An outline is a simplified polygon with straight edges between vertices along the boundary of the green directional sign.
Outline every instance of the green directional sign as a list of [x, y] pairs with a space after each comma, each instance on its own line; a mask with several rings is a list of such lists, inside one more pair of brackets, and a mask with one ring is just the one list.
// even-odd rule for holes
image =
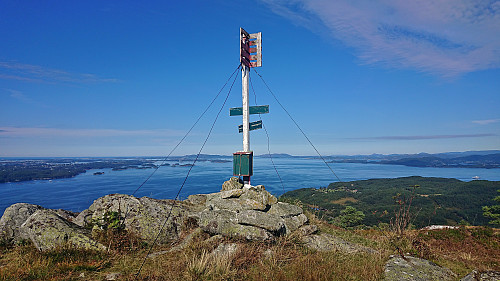
[[[269, 105], [264, 105], [262, 106], [250, 106], [249, 109], [249, 114], [264, 114], [269, 113]], [[230, 116], [234, 116], [243, 115], [243, 109], [242, 107], [238, 107], [236, 108], [230, 108]]]
[[[249, 129], [250, 131], [258, 129], [261, 129], [262, 127], [262, 120], [260, 120], [258, 121], [249, 123]], [[238, 127], [239, 131], [239, 133], [242, 133], [243, 131], [243, 125], [239, 125]]]

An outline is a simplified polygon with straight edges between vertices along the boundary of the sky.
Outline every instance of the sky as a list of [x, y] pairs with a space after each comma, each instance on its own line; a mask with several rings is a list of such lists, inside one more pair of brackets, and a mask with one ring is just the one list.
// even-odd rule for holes
[[[3, 0], [0, 5], [0, 157], [167, 156], [202, 115], [199, 122], [172, 155], [197, 154], [209, 135], [201, 153], [229, 155], [242, 149], [242, 135], [237, 132], [242, 117], [229, 117], [229, 108], [241, 106], [241, 72], [229, 79], [239, 64], [239, 27], [251, 33], [262, 32], [262, 66], [251, 70], [251, 105], [269, 105], [270, 113], [261, 116], [266, 130], [251, 131], [251, 149], [258, 155], [268, 153], [268, 139], [270, 153], [287, 153], [295, 155], [316, 155], [314, 150], [286, 112], [293, 118], [322, 155], [421, 153], [500, 149], [500, 1], [425, 0], [405, 1], [342, 0], [178, 1], [23, 1]], [[267, 84], [280, 103], [275, 100], [263, 81]], [[251, 121], [259, 120], [259, 116], [251, 115]]]

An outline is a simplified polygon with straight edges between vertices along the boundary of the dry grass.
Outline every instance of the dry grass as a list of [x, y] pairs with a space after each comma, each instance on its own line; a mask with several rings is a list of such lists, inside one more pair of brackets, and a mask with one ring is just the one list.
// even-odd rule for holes
[[[102, 242], [112, 246], [109, 252], [84, 251], [67, 247], [41, 253], [31, 245], [24, 245], [9, 247], [0, 245], [0, 280], [103, 280], [108, 273], [117, 272], [122, 274], [120, 280], [290, 280], [380, 280], [383, 276], [384, 265], [389, 255], [396, 252], [387, 233], [379, 230], [346, 230], [328, 225], [308, 213], [311, 222], [320, 226], [322, 232], [331, 233], [349, 241], [369, 246], [378, 250], [378, 254], [348, 254], [336, 251], [330, 252], [318, 252], [309, 250], [303, 246], [297, 237], [282, 237], [273, 242], [251, 242], [226, 238], [210, 239], [207, 234], [201, 233], [193, 238], [192, 242], [182, 250], [169, 252], [170, 245], [154, 247], [152, 253], [162, 253], [152, 258], [148, 258], [137, 279], [135, 275], [140, 267], [148, 250], [146, 246], [135, 238], [121, 233], [108, 233], [107, 240], [104, 234], [100, 237]], [[473, 269], [488, 270], [499, 270], [500, 243], [499, 230], [475, 227], [455, 230], [423, 231], [406, 231], [399, 244], [405, 252], [428, 259], [451, 269], [460, 276], [464, 276]], [[231, 255], [213, 255], [213, 251], [221, 243], [236, 243], [238, 247], [237, 251]]]
[[359, 200], [356, 199], [352, 197], [344, 197], [346, 198], [342, 198], [337, 200], [331, 201], [331, 203], [336, 204], [342, 205], [346, 205], [347, 202], [355, 203], [359, 201]]
[[1, 251], [0, 262], [0, 280], [67, 280], [75, 277], [75, 274], [81, 272], [98, 272], [111, 265], [109, 257], [106, 253], [88, 250], [79, 250], [69, 247], [63, 247], [49, 251], [44, 252], [40, 252], [35, 249], [33, 245], [24, 245], [11, 248], [2, 247]]
[[488, 270], [495, 270], [500, 271], [500, 230], [482, 227], [462, 227], [458, 229], [452, 229], [428, 231], [419, 231], [416, 241], [420, 244], [423, 245], [425, 256], [439, 262], [460, 274], [467, 273], [473, 269], [477, 269], [481, 271]]
[[[500, 271], [500, 230], [496, 229], [474, 226], [476, 227], [462, 227], [458, 229], [452, 229], [432, 230], [428, 231], [422, 230], [407, 230], [403, 236], [398, 236], [386, 231], [372, 230], [363, 230], [357, 232], [366, 237], [378, 241], [378, 245], [390, 253], [399, 254], [399, 253], [408, 254], [430, 260], [442, 266], [449, 268], [459, 276], [462, 277], [470, 273], [473, 269], [477, 269], [481, 271], [492, 270]], [[401, 251], [396, 250], [395, 246], [399, 247]]]
[[[252, 242], [222, 238], [217, 241], [205, 239], [202, 234], [183, 250], [164, 253], [153, 258], [148, 258], [137, 280], [331, 280], [378, 280], [382, 277], [385, 258], [379, 255], [350, 255], [339, 252], [322, 253], [308, 250], [292, 237], [283, 237], [273, 242]], [[108, 252], [85, 251], [68, 248], [62, 248], [42, 253], [38, 251], [31, 245], [2, 248], [0, 260], [0, 280], [67, 280], [78, 279], [83, 272], [86, 280], [103, 280], [109, 272], [118, 272], [122, 274], [121, 280], [136, 280], [136, 274], [148, 249], [138, 247], [124, 251], [116, 248]], [[213, 250], [221, 243], [237, 243], [239, 249], [232, 255], [212, 255]], [[169, 246], [155, 247], [154, 252], [168, 251]]]

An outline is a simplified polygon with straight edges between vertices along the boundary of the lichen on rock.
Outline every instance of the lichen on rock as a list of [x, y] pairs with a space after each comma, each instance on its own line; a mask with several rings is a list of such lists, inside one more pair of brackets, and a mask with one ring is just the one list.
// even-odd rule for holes
[[227, 181], [223, 183], [222, 187], [222, 191], [226, 191], [236, 189], [241, 189], [245, 186], [244, 185], [237, 177], [232, 177]]
[[20, 227], [20, 237], [31, 240], [34, 244], [36, 248], [42, 251], [51, 249], [68, 244], [75, 247], [82, 248], [100, 250], [106, 249], [106, 247], [89, 237], [89, 231], [77, 225], [66, 220], [51, 210], [41, 209], [32, 214]]
[[[129, 195], [119, 194], [107, 195], [96, 200], [83, 215], [87, 216], [91, 216], [91, 221], [99, 221], [106, 213], [111, 211], [119, 213], [125, 230], [129, 231], [146, 240], [153, 240], [159, 232], [158, 243], [169, 243], [178, 239], [184, 219], [194, 213], [200, 210], [196, 205], [187, 202], [172, 200], [159, 200], [146, 197], [138, 198]], [[165, 225], [162, 232], [159, 230]], [[83, 219], [77, 218], [78, 222]]]
[[374, 249], [353, 243], [344, 240], [340, 238], [330, 234], [323, 233], [319, 234], [308, 235], [301, 238], [303, 242], [305, 246], [311, 249], [319, 251], [334, 251], [334, 250], [352, 254], [357, 252], [368, 253], [372, 254], [377, 252]]
[[26, 203], [17, 203], [10, 206], [5, 210], [3, 215], [0, 219], [0, 240], [13, 243], [18, 242], [22, 239], [20, 236], [20, 232], [19, 230], [22, 224], [34, 213], [39, 210], [46, 209], [40, 206]]
[[[213, 234], [220, 234], [232, 237], [240, 237], [252, 240], [265, 240], [272, 239], [277, 236], [289, 234], [307, 222], [307, 218], [302, 212], [301, 208], [284, 203], [278, 202], [277, 198], [265, 190], [264, 185], [252, 186], [244, 186], [234, 177], [222, 184], [222, 191], [217, 193], [207, 194], [205, 198], [205, 209], [198, 214], [199, 224], [206, 232]], [[187, 198], [191, 202], [196, 201], [203, 202], [197, 198]]]
[[204, 232], [214, 235], [243, 238], [250, 240], [271, 240], [278, 236], [287, 235], [308, 222], [307, 218], [299, 207], [280, 202], [261, 185], [256, 186], [244, 185], [234, 176], [223, 184], [220, 193], [190, 195], [186, 201], [152, 199], [147, 197], [138, 198], [123, 194], [112, 194], [96, 199], [90, 207], [78, 214], [63, 210], [51, 210], [35, 205], [22, 203], [11, 205], [0, 220], [0, 235], [6, 239], [29, 239], [41, 250], [49, 249], [65, 243], [69, 243], [78, 247], [103, 249], [103, 246], [91, 239], [91, 230], [98, 231], [114, 228], [123, 229], [147, 241], [155, 240], [158, 234], [156, 242], [162, 244], [179, 241], [183, 229], [201, 228]]
[[434, 263], [424, 259], [408, 256], [403, 257], [399, 256], [392, 256], [385, 266], [385, 281], [428, 281], [434, 280], [438, 281], [455, 280], [457, 276], [449, 269], [441, 267]]
[[461, 279], [459, 280], [462, 281], [496, 281], [500, 280], [500, 272], [498, 271], [483, 271], [473, 270], [473, 271]]

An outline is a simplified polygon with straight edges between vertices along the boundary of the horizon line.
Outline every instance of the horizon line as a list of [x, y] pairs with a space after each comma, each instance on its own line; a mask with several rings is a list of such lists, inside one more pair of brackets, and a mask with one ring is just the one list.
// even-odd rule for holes
[[[183, 155], [173, 155], [169, 157], [161, 156], [156, 155], [156, 156], [141, 155], [131, 156], [0, 156], [0, 159], [13, 158], [21, 158], [32, 159], [37, 158], [41, 159], [54, 158], [162, 158], [169, 159], [167, 158], [181, 157], [194, 156], [197, 154], [187, 154]], [[382, 155], [386, 156], [395, 155], [412, 155], [427, 154], [431, 155], [438, 154], [464, 153], [471, 152], [485, 152], [500, 153], [500, 149], [489, 149], [485, 150], [474, 150], [456, 151], [452, 151], [432, 153], [425, 152], [413, 153], [390, 153], [386, 154], [382, 153], [360, 154], [334, 154], [324, 155], [325, 157], [340, 156], [361, 156]], [[321, 157], [318, 155], [294, 155], [287, 153], [273, 153], [269, 154], [264, 154], [254, 155], [258, 157], [273, 155], [285, 155], [293, 157]], [[209, 156], [216, 156], [231, 157], [233, 154], [211, 154], [201, 153], [200, 156], [204, 155]]]

